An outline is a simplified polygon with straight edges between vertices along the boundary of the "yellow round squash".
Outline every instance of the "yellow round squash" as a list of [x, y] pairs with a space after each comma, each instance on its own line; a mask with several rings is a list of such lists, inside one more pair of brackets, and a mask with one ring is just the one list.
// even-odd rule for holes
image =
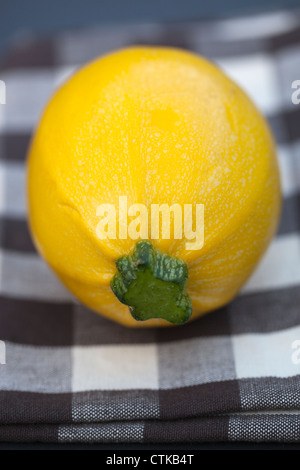
[[[174, 48], [158, 47], [130, 47], [99, 58], [80, 69], [59, 88], [50, 99], [38, 124], [29, 151], [27, 185], [30, 229], [37, 249], [64, 284], [83, 304], [112, 320], [131, 327], [167, 326], [188, 322], [231, 301], [252, 273], [269, 244], [277, 228], [281, 203], [279, 175], [274, 141], [265, 119], [244, 92], [215, 65], [195, 54]], [[172, 229], [163, 236], [163, 223], [175, 224], [175, 211], [162, 222], [162, 206], [172, 208], [175, 203], [179, 209], [201, 207], [202, 243], [192, 246], [184, 232], [181, 237]], [[147, 220], [138, 218], [144, 207], [148, 211]], [[196, 233], [194, 217], [189, 233]], [[126, 202], [127, 212], [119, 205]], [[151, 215], [154, 207], [158, 218]]]

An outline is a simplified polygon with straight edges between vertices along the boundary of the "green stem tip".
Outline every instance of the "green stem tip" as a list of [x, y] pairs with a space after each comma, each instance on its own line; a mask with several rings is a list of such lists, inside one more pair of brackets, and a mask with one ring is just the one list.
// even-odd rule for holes
[[155, 249], [151, 243], [147, 240], [138, 241], [133, 252], [133, 254], [121, 257], [116, 262], [117, 272], [111, 282], [111, 286], [112, 290], [121, 303], [128, 305], [131, 314], [136, 321], [144, 321], [153, 318], [160, 318], [174, 324], [182, 324], [188, 321], [192, 313], [192, 304], [189, 295], [184, 291], [188, 277], [188, 269], [186, 263], [179, 259], [170, 256]]

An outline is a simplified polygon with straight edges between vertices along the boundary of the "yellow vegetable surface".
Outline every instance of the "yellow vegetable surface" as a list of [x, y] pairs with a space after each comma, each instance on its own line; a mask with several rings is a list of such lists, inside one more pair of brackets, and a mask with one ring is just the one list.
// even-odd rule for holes
[[[203, 58], [179, 49], [144, 46], [119, 50], [95, 60], [78, 70], [51, 97], [37, 126], [28, 155], [28, 200], [30, 229], [38, 250], [63, 283], [81, 302], [97, 312], [124, 325], [133, 327], [166, 326], [192, 320], [231, 301], [252, 273], [275, 233], [280, 212], [280, 186], [274, 141], [265, 119], [244, 92], [216, 66]], [[196, 249], [188, 248], [185, 237], [179, 238], [171, 229], [169, 238], [160, 235], [151, 237], [151, 216], [148, 220], [148, 237], [141, 231], [142, 242], [132, 236], [117, 236], [134, 218], [132, 214], [120, 219], [120, 196], [128, 205], [139, 204], [149, 209], [166, 203], [169, 207], [175, 204], [195, 208], [197, 204], [204, 207], [204, 244]], [[117, 229], [114, 237], [99, 237], [99, 206], [104, 204], [115, 207]]]

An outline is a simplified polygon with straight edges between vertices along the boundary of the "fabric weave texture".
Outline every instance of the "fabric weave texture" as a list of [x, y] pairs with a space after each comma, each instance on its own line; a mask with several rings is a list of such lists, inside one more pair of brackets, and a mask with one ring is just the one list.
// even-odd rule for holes
[[[12, 45], [0, 67], [0, 79], [6, 83], [6, 104], [0, 104], [0, 339], [4, 342], [6, 363], [0, 365], [0, 442], [107, 443], [128, 442], [300, 442], [300, 106], [292, 102], [293, 82], [300, 79], [300, 10], [241, 18], [171, 24], [140, 24], [61, 32], [51, 37], [26, 37]], [[35, 250], [28, 229], [26, 218], [25, 179], [26, 152], [33, 130], [50, 95], [66, 77], [84, 63], [114, 49], [137, 44], [159, 45], [180, 47], [203, 55], [215, 62], [245, 90], [267, 118], [276, 138], [284, 199], [281, 221], [276, 236], [256, 271], [235, 300], [228, 305], [184, 326], [167, 329], [132, 330], [116, 324], [90, 311], [79, 303], [66, 291]]]

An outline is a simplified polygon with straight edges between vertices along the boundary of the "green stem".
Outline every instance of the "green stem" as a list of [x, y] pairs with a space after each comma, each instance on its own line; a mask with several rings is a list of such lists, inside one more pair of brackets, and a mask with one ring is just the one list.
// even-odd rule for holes
[[184, 290], [187, 282], [188, 274], [187, 265], [181, 260], [162, 253], [153, 247], [149, 241], [145, 240], [137, 242], [133, 254], [119, 258], [116, 262], [117, 272], [111, 282], [111, 286], [112, 290], [121, 303], [128, 305], [130, 312], [134, 319], [140, 321], [144, 321], [153, 318], [160, 318], [168, 321], [174, 324], [181, 324], [188, 321], [192, 313], [192, 304], [189, 296]]

